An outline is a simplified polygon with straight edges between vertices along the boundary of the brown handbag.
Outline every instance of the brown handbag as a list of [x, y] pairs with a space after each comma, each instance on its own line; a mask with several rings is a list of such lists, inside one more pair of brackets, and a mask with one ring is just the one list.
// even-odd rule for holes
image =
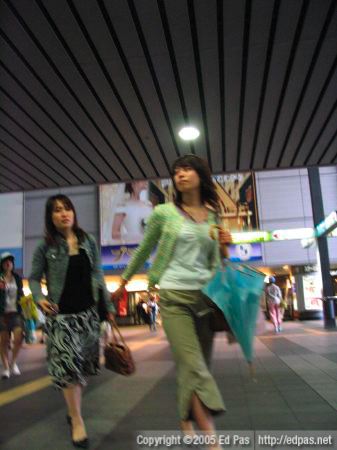
[[224, 314], [216, 304], [212, 302], [213, 303], [212, 307], [212, 311], [210, 317], [210, 326], [211, 330], [215, 332], [219, 332], [224, 331], [231, 332], [231, 329], [224, 315]]
[[136, 370], [134, 361], [131, 352], [124, 339], [115, 321], [110, 321], [112, 332], [112, 341], [106, 345], [104, 349], [105, 363], [105, 368], [107, 369], [126, 376], [133, 374]]

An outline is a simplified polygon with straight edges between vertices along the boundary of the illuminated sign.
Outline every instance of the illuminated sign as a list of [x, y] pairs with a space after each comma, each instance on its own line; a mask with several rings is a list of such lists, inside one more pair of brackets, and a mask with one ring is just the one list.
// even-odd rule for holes
[[315, 234], [315, 230], [311, 228], [297, 228], [295, 229], [281, 229], [270, 231], [256, 231], [248, 232], [232, 233], [233, 244], [251, 243], [266, 242], [276, 241], [294, 240], [314, 238]]
[[337, 227], [337, 212], [333, 211], [319, 224], [316, 227], [316, 236], [318, 237], [323, 236], [327, 234]]
[[246, 232], [232, 233], [232, 237], [233, 241], [234, 244], [249, 243], [265, 242], [269, 242], [271, 239], [270, 233], [266, 231], [254, 231], [250, 232]]
[[272, 231], [272, 240], [277, 241], [289, 240], [300, 239], [307, 239], [313, 237], [315, 234], [313, 229], [311, 228], [296, 228], [298, 229], [276, 230]]

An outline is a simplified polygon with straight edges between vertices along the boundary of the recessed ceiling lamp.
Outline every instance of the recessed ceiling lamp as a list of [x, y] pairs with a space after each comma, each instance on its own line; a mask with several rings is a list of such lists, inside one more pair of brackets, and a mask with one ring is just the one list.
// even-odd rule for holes
[[189, 141], [190, 140], [195, 140], [200, 134], [199, 130], [197, 128], [190, 126], [180, 129], [179, 133], [178, 133], [181, 139]]

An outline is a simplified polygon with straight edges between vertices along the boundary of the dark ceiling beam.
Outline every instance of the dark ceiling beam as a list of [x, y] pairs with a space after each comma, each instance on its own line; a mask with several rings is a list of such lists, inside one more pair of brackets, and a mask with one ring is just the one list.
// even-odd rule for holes
[[[308, 0], [302, 0], [302, 4], [297, 23], [296, 29], [293, 40], [292, 46], [290, 52], [286, 71], [281, 90], [272, 128], [269, 140], [267, 146], [267, 150], [262, 168], [266, 168], [272, 147], [274, 139], [276, 128], [278, 124], [280, 115], [286, 92], [290, 78], [296, 54], [297, 54], [298, 46], [302, 32], [309, 4]], [[279, 157], [276, 166], [279, 167], [280, 163]]]
[[[0, 60], [0, 66], [5, 70], [9, 77], [11, 77], [14, 81], [25, 93], [29, 98], [48, 118], [55, 126], [71, 143], [78, 151], [95, 169], [99, 173], [103, 176], [99, 169], [93, 161], [89, 159], [86, 153], [82, 149], [72, 138], [60, 125], [41, 103], [36, 99], [26, 87], [7, 66]], [[81, 168], [92, 181], [95, 182], [95, 180], [89, 172], [81, 165], [77, 162]]]
[[35, 179], [28, 173], [26, 171], [19, 168], [18, 165], [14, 164], [7, 158], [2, 154], [0, 152], [0, 166], [6, 171], [12, 175], [21, 179], [27, 184], [31, 186], [31, 188], [36, 189], [42, 188], [43, 184]]
[[207, 116], [205, 96], [204, 89], [204, 85], [201, 67], [201, 63], [199, 47], [198, 33], [195, 14], [194, 4], [194, 0], [187, 0], [188, 11], [193, 50], [195, 69], [196, 69], [198, 89], [201, 109], [203, 123], [207, 157], [211, 171], [213, 166], [212, 161], [210, 145], [208, 125]]
[[218, 53], [219, 82], [219, 86], [220, 116], [221, 143], [222, 167], [225, 172], [226, 169], [226, 130], [225, 107], [226, 98], [225, 91], [225, 86], [224, 77], [225, 69], [224, 46], [224, 23], [223, 0], [217, 0], [217, 31]]
[[[28, 26], [26, 24], [28, 34], [59, 78], [68, 90], [71, 95], [78, 104], [88, 119], [114, 156], [119, 162], [129, 176], [132, 177], [131, 173], [118, 153], [103, 132], [96, 121], [62, 74], [54, 62], [42, 46]], [[94, 87], [83, 70], [80, 65], [65, 39], [47, 10], [44, 4], [40, 0], [36, 0], [36, 2], [51, 28], [54, 32], [69, 58], [72, 62], [93, 96], [119, 137], [123, 137], [120, 132], [103, 103], [99, 97]], [[114, 175], [120, 180], [122, 178], [112, 166], [111, 162], [100, 152], [101, 157]], [[128, 149], [128, 145], [122, 140], [123, 143]], [[19, 18], [24, 22], [21, 16]], [[9, 0], [4, 1], [9, 2]]]
[[240, 170], [240, 163], [241, 149], [243, 126], [243, 118], [245, 105], [246, 95], [246, 84], [247, 76], [248, 56], [249, 44], [250, 30], [251, 16], [252, 4], [251, 0], [246, 0], [245, 7], [243, 40], [242, 53], [241, 76], [240, 108], [239, 113], [238, 136], [237, 144], [236, 165], [236, 170]]
[[[127, 0], [132, 19], [145, 57], [151, 77], [155, 87], [159, 101], [163, 110], [164, 115], [169, 125], [169, 132], [173, 140], [173, 144], [175, 148], [177, 156], [179, 155], [179, 151], [175, 140], [174, 133], [172, 128], [159, 83], [157, 78], [152, 60], [146, 41], [139, 18], [135, 5], [133, 0]], [[155, 129], [154, 125], [142, 99], [145, 109], [143, 109], [148, 123], [165, 164], [168, 174], [170, 171], [170, 164], [166, 156], [164, 149], [157, 133]], [[139, 92], [140, 97], [141, 99], [141, 95]]]
[[[25, 115], [34, 123], [36, 127], [40, 130], [59, 148], [61, 152], [65, 155], [76, 165], [78, 165], [78, 163], [74, 157], [56, 141], [52, 135], [40, 125], [40, 123], [27, 111], [4, 89], [0, 85], [0, 91]], [[46, 151], [62, 165], [66, 171], [70, 172], [73, 177], [78, 180], [76, 182], [82, 183], [85, 181], [72, 171], [66, 163], [62, 158], [62, 154], [60, 154], [60, 157], [54, 155], [56, 153], [51, 151], [40, 142], [38, 141], [39, 145], [43, 147]], [[79, 166], [80, 170], [82, 168]], [[91, 177], [89, 178], [93, 181]]]
[[326, 79], [319, 93], [316, 101], [310, 116], [295, 151], [290, 163], [290, 167], [294, 165], [297, 157], [309, 130], [318, 110], [321, 103], [325, 97], [326, 92], [332, 79], [336, 72], [337, 66], [337, 56], [336, 56], [330, 69]]
[[[28, 151], [28, 154], [32, 154], [33, 155], [41, 161], [51, 172], [45, 173], [43, 170], [42, 173], [56, 185], [58, 185], [60, 181], [55, 180], [51, 174], [55, 173], [59, 176], [60, 176], [57, 171], [53, 168], [53, 166], [44, 160], [41, 159], [40, 155], [36, 153], [33, 149], [29, 147], [23, 142], [15, 136], [12, 132], [8, 130], [0, 123], [0, 129], [1, 129], [7, 134], [15, 141], [19, 144], [26, 150]], [[61, 178], [69, 184], [63, 176], [61, 174]], [[0, 142], [5, 142], [1, 140], [0, 140]]]
[[275, 37], [277, 26], [280, 7], [280, 0], [275, 0], [274, 2], [271, 21], [267, 48], [266, 57], [260, 96], [257, 117], [255, 127], [252, 150], [249, 168], [252, 170], [254, 166], [254, 161], [256, 153], [257, 143], [258, 138], [260, 130], [261, 121], [265, 98], [267, 90], [267, 86], [270, 70], [272, 57], [274, 46]]
[[309, 164], [309, 161], [316, 147], [316, 146], [323, 134], [331, 119], [337, 108], [337, 100], [336, 100], [333, 105], [327, 117], [322, 125], [318, 134], [312, 144], [305, 160], [304, 164], [307, 165]]
[[[24, 171], [30, 173], [33, 177], [35, 170], [39, 176], [39, 181], [43, 187], [47, 188], [50, 186], [43, 181], [41, 181], [41, 174], [48, 179], [50, 179], [47, 174], [28, 159], [23, 156], [15, 149], [7, 143], [0, 138], [0, 143], [8, 150], [5, 150], [0, 147], [0, 153], [3, 157], [8, 159], [14, 164], [15, 164]], [[23, 165], [22, 163], [23, 160]]]
[[[312, 57], [310, 65], [303, 84], [296, 106], [294, 112], [290, 121], [290, 125], [283, 144], [279, 157], [280, 164], [284, 155], [285, 150], [288, 144], [290, 136], [292, 132], [301, 106], [310, 81], [315, 67], [317, 63], [321, 49], [327, 34], [330, 24], [335, 13], [337, 2], [336, 4], [336, 0], [331, 0], [330, 6], [327, 13], [326, 18], [324, 23]], [[306, 164], [306, 161], [303, 163]]]
[[[0, 27], [0, 35], [5, 41], [11, 49], [18, 57], [26, 67], [37, 80], [53, 100], [62, 111], [69, 120], [94, 150], [96, 154], [99, 158], [103, 158], [98, 148], [94, 143], [82, 129], [70, 114], [64, 106], [54, 94], [38, 73], [27, 60], [24, 56], [11, 41]], [[108, 179], [104, 173], [96, 166], [95, 166], [97, 170], [105, 181], [108, 181]], [[93, 161], [90, 162], [94, 165]]]
[[[161, 19], [164, 34], [168, 51], [176, 86], [181, 109], [184, 120], [186, 126], [190, 125], [190, 121], [183, 91], [181, 80], [180, 78], [178, 65], [174, 48], [168, 19], [164, 0], [157, 0], [157, 3]], [[189, 143], [190, 150], [192, 154], [195, 154], [195, 150], [194, 145], [191, 140]]]
[[[21, 130], [34, 141], [35, 145], [36, 144], [46, 152], [46, 156], [51, 158], [50, 162], [52, 163], [53, 159], [61, 165], [66, 172], [62, 174], [60, 170], [53, 167], [54, 172], [68, 184], [72, 184], [69, 180], [65, 175], [67, 171], [70, 172], [59, 157], [55, 155], [55, 153], [50, 150], [26, 128], [17, 120], [13, 116], [0, 106], [0, 111], [12, 122]], [[35, 155], [39, 157], [43, 162], [45, 158], [42, 158], [36, 151]], [[75, 176], [76, 181], [79, 182], [81, 181]]]

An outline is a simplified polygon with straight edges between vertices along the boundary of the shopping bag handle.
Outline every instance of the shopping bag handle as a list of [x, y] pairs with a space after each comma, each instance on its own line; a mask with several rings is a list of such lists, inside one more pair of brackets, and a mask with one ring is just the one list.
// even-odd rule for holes
[[118, 341], [118, 335], [119, 337], [121, 342], [125, 345], [126, 345], [124, 338], [120, 331], [115, 319], [115, 318], [109, 320], [110, 326], [111, 324], [112, 338], [113, 342], [117, 343]]

